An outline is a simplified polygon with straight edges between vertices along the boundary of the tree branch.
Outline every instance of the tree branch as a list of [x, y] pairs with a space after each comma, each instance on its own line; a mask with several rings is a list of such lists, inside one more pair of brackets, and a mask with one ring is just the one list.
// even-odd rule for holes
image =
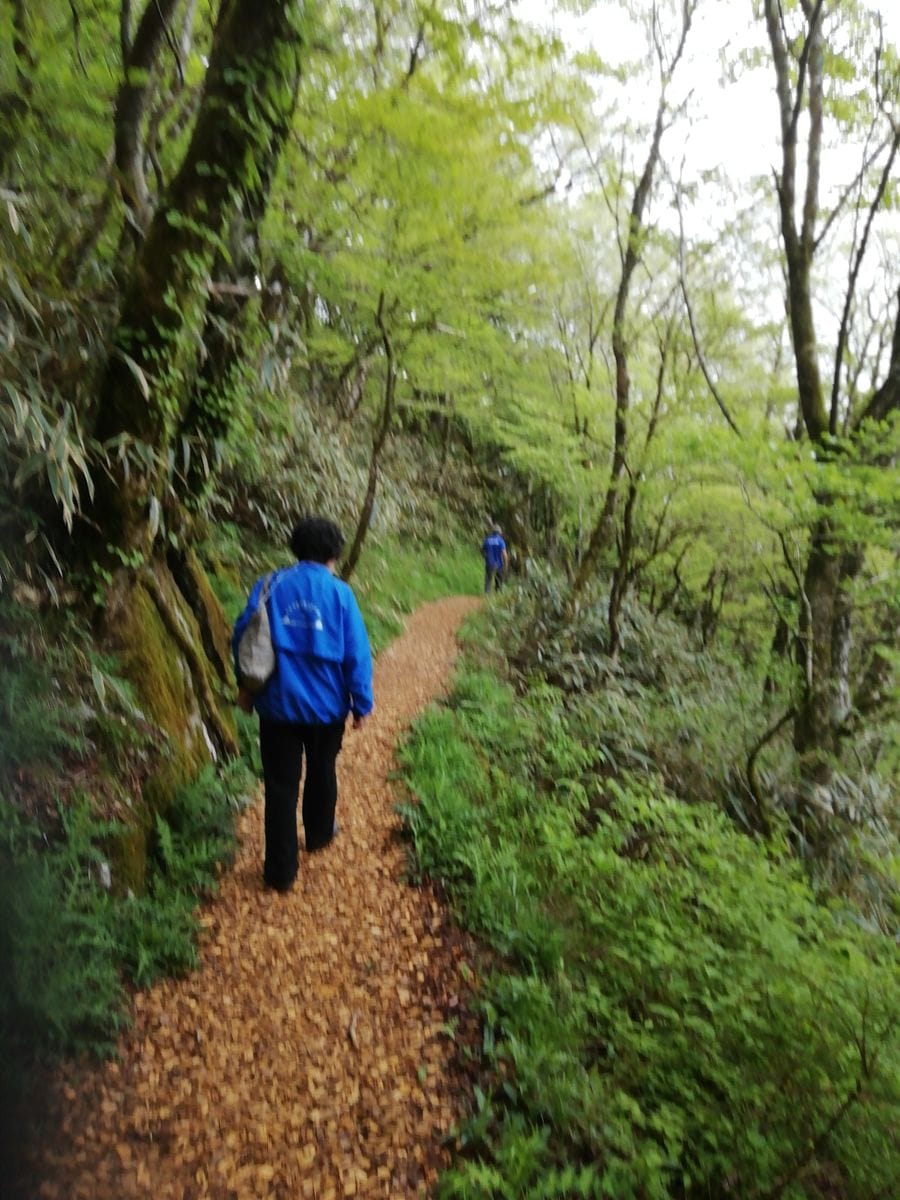
[[868, 210], [862, 236], [851, 265], [837, 340], [831, 393], [829, 429], [832, 436], [838, 433], [840, 378], [848, 335], [851, 310], [859, 274], [868, 245], [869, 237], [876, 214], [881, 205], [891, 174], [900, 143], [900, 127], [894, 134], [888, 157], [883, 168], [876, 193]]
[[882, 421], [893, 411], [900, 408], [900, 289], [898, 289], [898, 307], [893, 336], [891, 354], [887, 375], [881, 385], [872, 396], [853, 427], [858, 430], [865, 421]]
[[679, 218], [679, 270], [681, 291], [687, 315], [694, 348], [701, 371], [709, 389], [717, 405], [729, 426], [738, 437], [742, 437], [741, 431], [732, 417], [709, 371], [700, 343], [693, 311], [690, 300], [687, 287], [685, 257], [685, 240], [680, 189], [676, 188], [676, 202]]
[[115, 112], [115, 162], [124, 201], [133, 219], [132, 225], [142, 233], [148, 228], [152, 214], [152, 207], [144, 170], [145, 149], [143, 123], [153, 90], [152, 74], [161, 48], [169, 33], [168, 26], [182, 0], [148, 0], [123, 66], [123, 80], [117, 96]]
[[390, 430], [395, 402], [397, 372], [393, 341], [385, 320], [385, 296], [383, 290], [379, 297], [375, 318], [380, 334], [386, 362], [384, 393], [382, 411], [373, 440], [366, 491], [352, 546], [341, 572], [341, 578], [346, 581], [350, 578], [359, 558], [370, 523], [375, 499], [380, 468], [380, 458]]

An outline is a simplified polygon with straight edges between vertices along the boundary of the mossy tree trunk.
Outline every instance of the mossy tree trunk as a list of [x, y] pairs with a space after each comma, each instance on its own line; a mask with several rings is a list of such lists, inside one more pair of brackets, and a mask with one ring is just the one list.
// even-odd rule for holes
[[145, 116], [155, 91], [154, 72], [159, 54], [182, 0], [149, 0], [139, 21], [133, 39], [128, 25], [127, 10], [123, 10], [121, 25], [123, 80], [117, 96], [114, 127], [115, 167], [124, 202], [131, 216], [132, 232], [136, 235], [147, 227], [151, 218], [152, 206], [144, 169], [146, 150], [144, 139]]
[[[198, 377], [202, 334], [213, 295], [211, 276], [242, 213], [253, 237], [262, 214], [271, 173], [286, 138], [294, 105], [302, 39], [301, 7], [292, 0], [259, 4], [252, 0], [225, 0], [216, 27], [207, 78], [195, 128], [186, 155], [153, 219], [135, 261], [101, 387], [95, 436], [118, 451], [111, 456], [109, 477], [99, 489], [93, 517], [107, 540], [124, 551], [148, 548], [151, 511], [168, 496], [168, 452], [182, 432]], [[208, 410], [226, 404], [221, 394], [210, 394], [204, 402]], [[127, 471], [122, 459], [131, 457]], [[227, 423], [227, 412], [217, 415]]]
[[[93, 434], [106, 447], [108, 470], [98, 484], [85, 546], [113, 574], [105, 605], [105, 633], [137, 691], [145, 714], [168, 736], [170, 749], [144, 794], [149, 812], [164, 809], [171, 795], [207, 761], [237, 752], [235, 727], [226, 702], [231, 685], [227, 622], [189, 545], [188, 528], [182, 519], [193, 480], [175, 471], [183, 465], [182, 448], [200, 433], [227, 434], [236, 397], [226, 381], [237, 360], [236, 343], [203, 345], [222, 319], [240, 320], [245, 304], [222, 307], [214, 276], [226, 261], [243, 271], [253, 256], [275, 168], [289, 131], [296, 97], [303, 35], [303, 6], [294, 0], [223, 0], [216, 23], [208, 72], [193, 134], [180, 166], [152, 216], [140, 196], [140, 146], [123, 138], [122, 172], [133, 187], [136, 218], [148, 216], [146, 236], [137, 247], [100, 389]], [[138, 124], [124, 119], [140, 102], [138, 79], [127, 80], [116, 121], [134, 134]], [[163, 532], [178, 532], [179, 549], [161, 549]], [[169, 2], [157, 15], [162, 19], [178, 7]], [[234, 258], [235, 240], [248, 250]]]

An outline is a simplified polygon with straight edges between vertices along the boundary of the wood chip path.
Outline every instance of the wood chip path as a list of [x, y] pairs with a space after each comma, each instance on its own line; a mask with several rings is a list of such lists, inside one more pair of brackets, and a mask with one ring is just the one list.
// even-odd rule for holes
[[302, 858], [299, 883], [285, 896], [261, 886], [261, 801], [243, 815], [238, 859], [203, 916], [202, 968], [185, 979], [164, 981], [134, 998], [134, 1023], [122, 1041], [119, 1058], [88, 1070], [69, 1066], [48, 1099], [60, 1125], [35, 1166], [34, 1195], [49, 1200], [160, 1200], [339, 1199], [343, 1197], [415, 1197], [427, 1195], [447, 1154], [441, 1142], [460, 1114], [462, 1081], [447, 1023], [462, 1010], [465, 948], [432, 892], [404, 884], [405, 851], [399, 841], [390, 775], [396, 741], [413, 718], [444, 688], [455, 657], [455, 629], [477, 600], [461, 597], [425, 605], [410, 618], [405, 633], [378, 657], [375, 675], [376, 711], [361, 731], [348, 730], [339, 762], [338, 838], [324, 853]]

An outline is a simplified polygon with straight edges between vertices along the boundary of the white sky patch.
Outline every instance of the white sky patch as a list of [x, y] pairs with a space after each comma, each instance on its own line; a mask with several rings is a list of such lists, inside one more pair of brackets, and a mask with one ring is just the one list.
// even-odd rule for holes
[[[669, 95], [670, 107], [689, 97], [686, 114], [676, 119], [665, 135], [661, 153], [670, 173], [688, 183], [700, 181], [706, 172], [721, 172], [736, 197], [754, 178], [771, 176], [781, 166], [780, 124], [774, 74], [764, 21], [753, 16], [752, 0], [701, 0]], [[616, 0], [597, 0], [583, 17], [576, 17], [543, 0], [519, 0], [518, 14], [538, 27], [557, 32], [573, 50], [592, 48], [612, 67], [640, 63], [640, 73], [620, 84], [604, 79], [597, 112], [606, 107], [650, 127], [659, 98], [657, 75], [644, 66], [650, 61], [646, 32]], [[861, 161], [862, 145], [849, 142], [824, 147], [820, 196], [824, 211], [855, 176]], [[694, 199], [684, 204], [684, 221], [689, 238], [709, 236], [724, 225], [730, 198], [718, 188], [700, 185]], [[824, 294], [832, 304], [821, 312], [823, 331], [836, 324], [846, 284], [846, 261], [840, 253], [821, 267], [829, 281]], [[895, 294], [896, 284], [885, 289], [884, 269], [873, 244], [865, 266], [860, 293]], [[878, 0], [867, 7], [881, 14], [886, 42], [900, 46], [900, 0]], [[900, 217], [883, 213], [880, 228], [893, 243], [900, 235]], [[640, 170], [649, 145], [649, 130], [635, 140], [632, 166]], [[758, 298], [765, 310], [777, 315], [784, 307], [779, 294]], [[662, 226], [677, 229], [677, 215], [666, 207], [656, 215]], [[734, 66], [744, 54], [760, 49], [760, 66]], [[838, 227], [836, 242], [847, 241], [847, 227]], [[800, 153], [799, 195], [803, 188], [803, 157]], [[652, 0], [644, 0], [642, 11], [649, 14]], [[773, 237], [775, 229], [774, 207], [771, 211]]]
[[[777, 100], [764, 23], [753, 16], [751, 0], [705, 0], [697, 9], [671, 93], [675, 104], [690, 92], [689, 119], [676, 124], [667, 134], [666, 156], [671, 164], [685, 159], [688, 178], [720, 167], [737, 183], [770, 172], [780, 153]], [[615, 0], [599, 0], [580, 19], [543, 0], [519, 0], [518, 14], [538, 27], [557, 31], [571, 47], [591, 46], [613, 67], [647, 59], [646, 34]], [[652, 120], [658, 98], [658, 91], [642, 79], [624, 87], [630, 112], [638, 119]], [[886, 40], [900, 45], [900, 0], [884, 0], [868, 7], [881, 12]], [[733, 79], [723, 80], [723, 60], [734, 62], [740, 53], [757, 48], [764, 50], [763, 65], [741, 68]], [[858, 149], [851, 147], [832, 161], [832, 170], [853, 174], [858, 164]], [[643, 7], [650, 12], [650, 0]]]

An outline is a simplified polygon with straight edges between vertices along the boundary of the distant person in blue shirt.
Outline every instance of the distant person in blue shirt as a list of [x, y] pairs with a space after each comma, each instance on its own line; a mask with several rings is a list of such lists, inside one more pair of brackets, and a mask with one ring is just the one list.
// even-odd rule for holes
[[[299, 562], [272, 575], [266, 603], [277, 667], [263, 690], [253, 695], [241, 688], [237, 702], [247, 712], [255, 709], [260, 718], [260, 744], [265, 790], [265, 835], [264, 882], [279, 891], [288, 891], [298, 872], [297, 805], [303, 755], [307, 759], [301, 811], [307, 852], [327, 847], [336, 831], [335, 812], [337, 795], [336, 758], [341, 747], [346, 719], [352, 714], [353, 728], [360, 728], [373, 706], [371, 653], [365, 626], [354, 594], [348, 584], [335, 577], [334, 569], [345, 544], [339, 528], [326, 518], [313, 516], [302, 519], [292, 533], [291, 548]], [[255, 583], [246, 608], [234, 626], [233, 651], [256, 608], [267, 576]]]
[[487, 595], [492, 589], [500, 590], [508, 564], [508, 554], [507, 547], [499, 526], [495, 524], [482, 543], [482, 549], [485, 565], [485, 581], [484, 590]]

